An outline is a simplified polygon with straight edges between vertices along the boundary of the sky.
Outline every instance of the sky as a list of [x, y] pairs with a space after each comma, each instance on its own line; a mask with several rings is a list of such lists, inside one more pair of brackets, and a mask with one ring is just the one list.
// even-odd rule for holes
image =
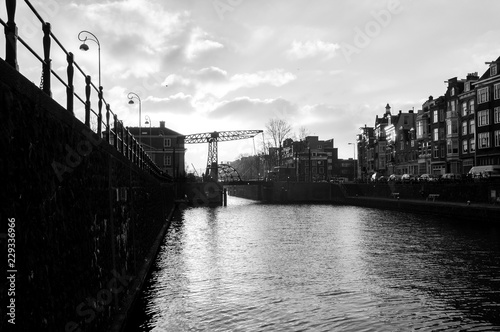
[[[376, 115], [382, 115], [388, 102], [394, 112], [420, 109], [423, 102], [431, 95], [437, 97], [445, 92], [447, 80], [454, 77], [463, 78], [470, 72], [483, 73], [488, 67], [485, 62], [495, 60], [500, 54], [500, 1], [496, 0], [361, 0], [357, 1], [337, 0], [105, 0], [95, 1], [31, 0], [32, 4], [52, 27], [52, 31], [68, 52], [74, 53], [75, 61], [98, 84], [98, 55], [96, 42], [87, 41], [89, 52], [79, 50], [80, 42], [77, 37], [81, 30], [91, 31], [98, 39], [101, 47], [101, 78], [106, 101], [126, 126], [139, 126], [138, 104], [128, 105], [127, 93], [134, 92], [141, 97], [142, 126], [146, 128], [145, 115], [149, 116], [154, 127], [164, 120], [167, 127], [184, 135], [225, 130], [264, 130], [270, 119], [284, 119], [292, 126], [292, 135], [297, 135], [300, 127], [324, 140], [333, 139], [341, 158], [352, 158], [355, 152], [351, 144], [364, 125], [373, 126]], [[18, 0], [16, 18], [20, 36], [42, 56], [40, 23], [23, 2]], [[242, 155], [250, 155], [261, 149], [262, 141], [271, 138], [264, 134], [245, 140], [219, 143], [219, 161], [231, 161]], [[20, 72], [36, 84], [40, 84], [40, 63], [20, 44], [18, 48]], [[188, 144], [185, 165], [199, 169], [206, 167], [208, 144]], [[51, 54], [53, 69], [65, 78], [65, 54], [53, 42]], [[53, 97], [65, 106], [64, 86], [53, 82]], [[83, 78], [76, 75], [75, 90], [83, 97]], [[77, 116], [83, 120], [83, 105], [75, 101]], [[5, 6], [1, 6], [0, 17], [6, 22]]]

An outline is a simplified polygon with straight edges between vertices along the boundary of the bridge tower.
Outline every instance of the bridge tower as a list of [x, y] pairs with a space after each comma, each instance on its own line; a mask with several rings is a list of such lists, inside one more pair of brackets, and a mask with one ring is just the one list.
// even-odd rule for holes
[[209, 143], [206, 171], [205, 175], [218, 182], [218, 142], [237, 140], [251, 138], [264, 131], [261, 130], [239, 130], [237, 131], [225, 131], [217, 132], [217, 131], [206, 133], [192, 134], [184, 136], [184, 144]]

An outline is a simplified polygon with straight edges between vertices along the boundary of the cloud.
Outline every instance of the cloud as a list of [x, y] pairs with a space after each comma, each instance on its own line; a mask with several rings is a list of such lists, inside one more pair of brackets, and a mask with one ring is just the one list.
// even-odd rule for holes
[[296, 59], [313, 58], [317, 57], [326, 60], [333, 58], [340, 47], [339, 44], [325, 42], [320, 40], [302, 42], [294, 40], [292, 43], [291, 47], [287, 52], [288, 57], [292, 59]]
[[246, 96], [244, 97], [239, 97], [232, 100], [228, 100], [218, 103], [210, 113], [210, 117], [214, 119], [231, 119], [245, 122], [247, 121], [258, 122], [263, 124], [272, 118], [288, 119], [297, 113], [298, 107], [291, 102], [282, 98], [270, 99], [254, 99]]
[[236, 86], [243, 87], [254, 87], [263, 84], [267, 84], [278, 87], [286, 84], [296, 79], [295, 75], [289, 72], [286, 72], [282, 69], [275, 69], [267, 71], [260, 71], [255, 73], [251, 73], [237, 74], [230, 78], [231, 82], [236, 83]]
[[207, 52], [215, 50], [224, 48], [224, 45], [216, 41], [212, 40], [208, 33], [205, 32], [198, 27], [195, 27], [191, 32], [190, 38], [187, 45], [185, 49], [186, 56], [189, 61], [193, 60]]
[[208, 111], [216, 107], [220, 101], [219, 99], [224, 97], [231, 92], [246, 88], [253, 88], [264, 85], [268, 85], [276, 87], [280, 87], [289, 83], [296, 79], [295, 75], [282, 69], [275, 69], [264, 71], [260, 71], [253, 73], [243, 73], [230, 76], [225, 70], [213, 66], [195, 70], [186, 70], [182, 75], [176, 74], [169, 75], [165, 81], [173, 90], [178, 89], [193, 96], [193, 103], [203, 110]]

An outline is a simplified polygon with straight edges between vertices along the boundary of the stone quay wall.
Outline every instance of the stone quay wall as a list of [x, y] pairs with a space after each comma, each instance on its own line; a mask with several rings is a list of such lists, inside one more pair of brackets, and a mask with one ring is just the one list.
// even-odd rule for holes
[[[174, 188], [136, 166], [34, 85], [0, 59], [0, 138], [2, 190], [0, 194], [2, 225], [1, 233], [6, 233], [7, 219], [15, 218], [15, 322], [17, 331], [102, 331], [119, 330], [134, 297], [143, 282], [162, 236], [168, 227], [168, 217], [174, 206]], [[8, 305], [2, 301], [0, 331], [12, 327], [4, 310]], [[0, 237], [2, 252], [7, 253], [6, 237]], [[7, 289], [2, 287], [1, 299], [7, 299]]]

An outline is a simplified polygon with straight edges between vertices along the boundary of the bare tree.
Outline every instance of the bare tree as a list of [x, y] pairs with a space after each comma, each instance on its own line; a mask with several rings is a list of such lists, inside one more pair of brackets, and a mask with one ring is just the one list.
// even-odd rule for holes
[[290, 134], [291, 130], [291, 126], [285, 120], [281, 119], [270, 119], [266, 126], [266, 133], [271, 136], [272, 140], [274, 144], [274, 147], [278, 147], [278, 157], [279, 159], [278, 164], [281, 165], [281, 157], [282, 143]]
[[275, 147], [281, 147], [282, 142], [288, 137], [291, 131], [291, 127], [285, 120], [281, 119], [270, 119], [266, 126], [266, 133], [271, 136]]
[[302, 126], [299, 128], [298, 135], [298, 140], [301, 141], [305, 140], [306, 137], [311, 135], [310, 131], [304, 126]]

